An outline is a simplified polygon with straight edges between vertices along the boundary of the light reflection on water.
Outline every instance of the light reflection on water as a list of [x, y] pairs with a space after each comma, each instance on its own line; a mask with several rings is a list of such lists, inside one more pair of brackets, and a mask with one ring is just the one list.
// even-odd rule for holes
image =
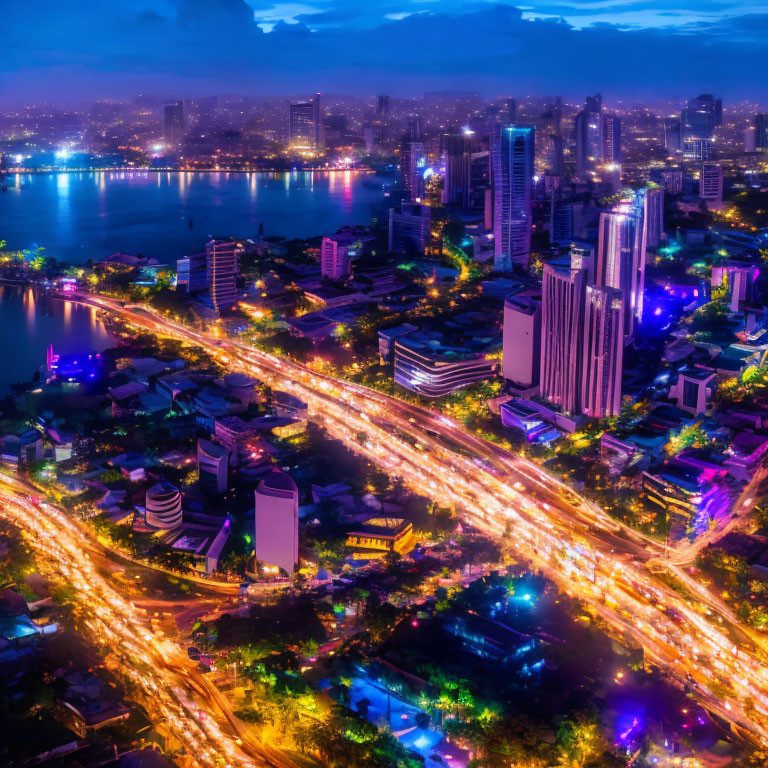
[[0, 349], [2, 353], [2, 364], [0, 368], [0, 397], [6, 396], [10, 385], [18, 381], [28, 381], [41, 366], [45, 364], [47, 347], [52, 344], [57, 352], [66, 353], [98, 351], [116, 345], [94, 310], [51, 298], [42, 293], [35, 293], [32, 289], [0, 285]]
[[98, 260], [117, 252], [140, 254], [169, 263], [188, 253], [198, 252], [210, 236], [230, 235], [244, 237], [257, 236], [262, 222], [265, 235], [280, 235], [289, 238], [328, 234], [345, 225], [369, 223], [373, 206], [386, 201], [382, 191], [392, 182], [374, 175], [346, 171], [273, 173], [108, 171], [88, 173], [17, 174], [3, 197], [3, 236], [11, 249], [44, 246], [49, 257], [80, 264], [89, 259]]

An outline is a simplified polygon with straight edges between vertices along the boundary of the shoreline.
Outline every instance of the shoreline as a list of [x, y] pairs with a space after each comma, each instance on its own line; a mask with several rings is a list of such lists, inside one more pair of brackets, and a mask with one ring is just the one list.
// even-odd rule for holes
[[203, 173], [207, 174], [224, 173], [258, 174], [269, 173], [292, 174], [305, 173], [353, 173], [376, 174], [375, 169], [368, 167], [342, 168], [314, 167], [285, 169], [287, 168], [264, 168], [254, 169], [232, 168], [207, 168], [185, 169], [167, 167], [159, 168], [129, 167], [109, 167], [105, 168], [91, 167], [65, 168], [57, 169], [53, 168], [39, 169], [12, 168], [5, 172], [6, 176], [84, 173], [139, 173], [143, 174], [160, 173]]

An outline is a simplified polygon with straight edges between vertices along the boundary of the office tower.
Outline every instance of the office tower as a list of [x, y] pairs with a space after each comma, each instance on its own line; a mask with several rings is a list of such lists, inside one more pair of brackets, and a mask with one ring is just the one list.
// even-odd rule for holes
[[585, 270], [559, 268], [546, 263], [543, 270], [542, 291], [540, 382], [540, 396], [567, 414], [581, 414], [581, 400], [580, 395], [583, 351], [582, 345], [587, 274]]
[[164, 135], [165, 141], [172, 145], [176, 145], [183, 139], [185, 131], [185, 124], [184, 105], [182, 101], [164, 106]]
[[472, 148], [474, 133], [469, 130], [460, 134], [443, 136], [445, 166], [444, 185], [442, 197], [443, 204], [450, 205], [456, 205], [466, 208], [470, 206], [471, 199], [472, 157]]
[[646, 190], [645, 197], [646, 245], [649, 248], [658, 248], [664, 231], [664, 189], [661, 187], [650, 187]]
[[312, 152], [322, 151], [324, 144], [324, 129], [322, 115], [320, 94], [316, 94], [315, 98], [290, 104], [289, 109], [289, 143], [292, 148], [299, 151]]
[[228, 472], [230, 451], [224, 446], [202, 438], [198, 440], [197, 451], [198, 470], [200, 486], [209, 493], [220, 494], [227, 490], [228, 482]]
[[321, 248], [321, 273], [324, 278], [336, 281], [345, 279], [351, 272], [351, 260], [358, 255], [357, 248], [360, 242], [358, 237], [348, 233], [340, 233], [323, 238]]
[[406, 256], [413, 255], [423, 255], [429, 241], [430, 235], [431, 209], [427, 204], [402, 202], [400, 212], [390, 208], [389, 215], [389, 233], [388, 248], [390, 252]]
[[601, 158], [603, 165], [620, 165], [622, 160], [621, 143], [621, 119], [617, 116], [603, 113], [600, 120], [601, 130]]
[[555, 191], [553, 189], [550, 199], [550, 226], [549, 239], [551, 244], [562, 243], [568, 243], [574, 239], [574, 209], [573, 204], [564, 201], [558, 198]]
[[754, 119], [755, 141], [755, 149], [761, 151], [768, 152], [768, 114], [764, 113], [757, 113]]
[[689, 139], [711, 139], [714, 133], [715, 127], [722, 123], [722, 101], [714, 98], [711, 94], [704, 94], [688, 101], [687, 106], [682, 110], [681, 117], [683, 142]]
[[682, 150], [682, 129], [681, 120], [677, 118], [667, 118], [664, 123], [665, 139], [665, 147], [669, 153], [678, 152]]
[[581, 392], [581, 412], [593, 418], [608, 418], [619, 414], [621, 403], [621, 387], [624, 340], [624, 315], [622, 291], [612, 288], [589, 285], [586, 288], [584, 318]]
[[683, 140], [683, 158], [688, 161], [695, 162], [700, 162], [708, 160], [712, 155], [714, 151], [714, 143], [712, 139], [691, 137]]
[[602, 134], [601, 125], [602, 97], [598, 94], [586, 97], [585, 108], [576, 115], [575, 122], [576, 164], [577, 175], [585, 179], [593, 172], [600, 161], [602, 153]]
[[189, 295], [206, 289], [207, 285], [207, 272], [206, 268], [207, 260], [207, 255], [204, 251], [177, 260], [177, 278], [176, 283], [177, 291]]
[[409, 120], [407, 126], [406, 141], [416, 142], [421, 141], [424, 135], [424, 123], [422, 117], [418, 117]]
[[377, 99], [377, 115], [380, 117], [385, 117], [389, 114], [390, 106], [390, 97], [387, 95], [379, 95]]
[[492, 145], [492, 180], [494, 192], [494, 238], [495, 242], [494, 265], [497, 271], [509, 271], [514, 263], [526, 267], [530, 256], [532, 216], [532, 190], [534, 169], [535, 132], [533, 126], [521, 126], [510, 125], [495, 127]]
[[411, 200], [422, 199], [424, 188], [424, 173], [426, 166], [426, 160], [424, 144], [416, 141], [404, 141], [401, 148], [401, 170], [404, 187], [410, 194]]
[[700, 178], [700, 198], [707, 202], [708, 206], [715, 207], [722, 205], [723, 195], [723, 167], [718, 163], [706, 162], [702, 164]]
[[513, 387], [523, 390], [538, 385], [541, 354], [541, 302], [531, 297], [513, 296], [506, 299], [504, 304], [502, 373], [505, 380], [511, 383]]
[[182, 522], [181, 495], [179, 489], [167, 482], [158, 482], [147, 490], [145, 499], [146, 517], [146, 524], [157, 529], [169, 530], [178, 527]]
[[214, 310], [218, 313], [233, 307], [237, 301], [236, 279], [238, 272], [238, 256], [242, 250], [234, 240], [226, 239], [213, 239], [206, 244], [207, 278], [211, 304]]
[[624, 200], [612, 210], [600, 214], [598, 254], [595, 276], [596, 285], [618, 289], [622, 292], [624, 300], [624, 332], [627, 337], [631, 337], [635, 327], [642, 319], [646, 245], [645, 194], [642, 190], [632, 198]]
[[289, 475], [278, 470], [272, 470], [260, 483], [255, 492], [254, 514], [255, 522], [254, 548], [256, 560], [264, 566], [281, 568], [289, 575], [293, 573], [298, 562], [298, 488]]

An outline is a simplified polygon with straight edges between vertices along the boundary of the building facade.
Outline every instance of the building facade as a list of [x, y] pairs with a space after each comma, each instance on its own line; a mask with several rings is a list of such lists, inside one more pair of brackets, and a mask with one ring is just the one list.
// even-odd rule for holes
[[494, 265], [497, 271], [509, 271], [514, 263], [526, 267], [530, 257], [532, 222], [532, 200], [534, 168], [535, 132], [533, 126], [500, 125], [495, 128], [492, 145], [493, 225], [495, 246]]
[[273, 470], [259, 484], [255, 492], [254, 514], [255, 518], [255, 533], [254, 538], [256, 561], [266, 567], [278, 567], [291, 576], [298, 563], [298, 488], [289, 475], [278, 470]]
[[166, 482], [159, 482], [147, 490], [145, 499], [146, 517], [146, 524], [155, 528], [166, 530], [174, 529], [182, 524], [181, 492], [176, 487]]

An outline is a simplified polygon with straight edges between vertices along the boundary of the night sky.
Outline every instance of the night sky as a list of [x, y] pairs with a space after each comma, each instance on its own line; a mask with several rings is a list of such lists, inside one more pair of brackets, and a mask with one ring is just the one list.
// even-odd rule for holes
[[576, 96], [599, 89], [611, 98], [666, 98], [712, 91], [731, 99], [746, 97], [762, 103], [768, 100], [768, 0], [560, 0], [526, 0], [518, 5], [458, 0], [305, 0], [299, 3], [257, 0], [18, 0], [2, 2], [3, 54], [0, 58], [0, 99], [15, 101], [46, 99], [59, 101], [147, 94], [188, 97], [210, 93], [291, 94], [318, 91], [369, 95], [380, 91], [405, 96], [440, 89], [472, 90], [487, 96], [541, 94]]

